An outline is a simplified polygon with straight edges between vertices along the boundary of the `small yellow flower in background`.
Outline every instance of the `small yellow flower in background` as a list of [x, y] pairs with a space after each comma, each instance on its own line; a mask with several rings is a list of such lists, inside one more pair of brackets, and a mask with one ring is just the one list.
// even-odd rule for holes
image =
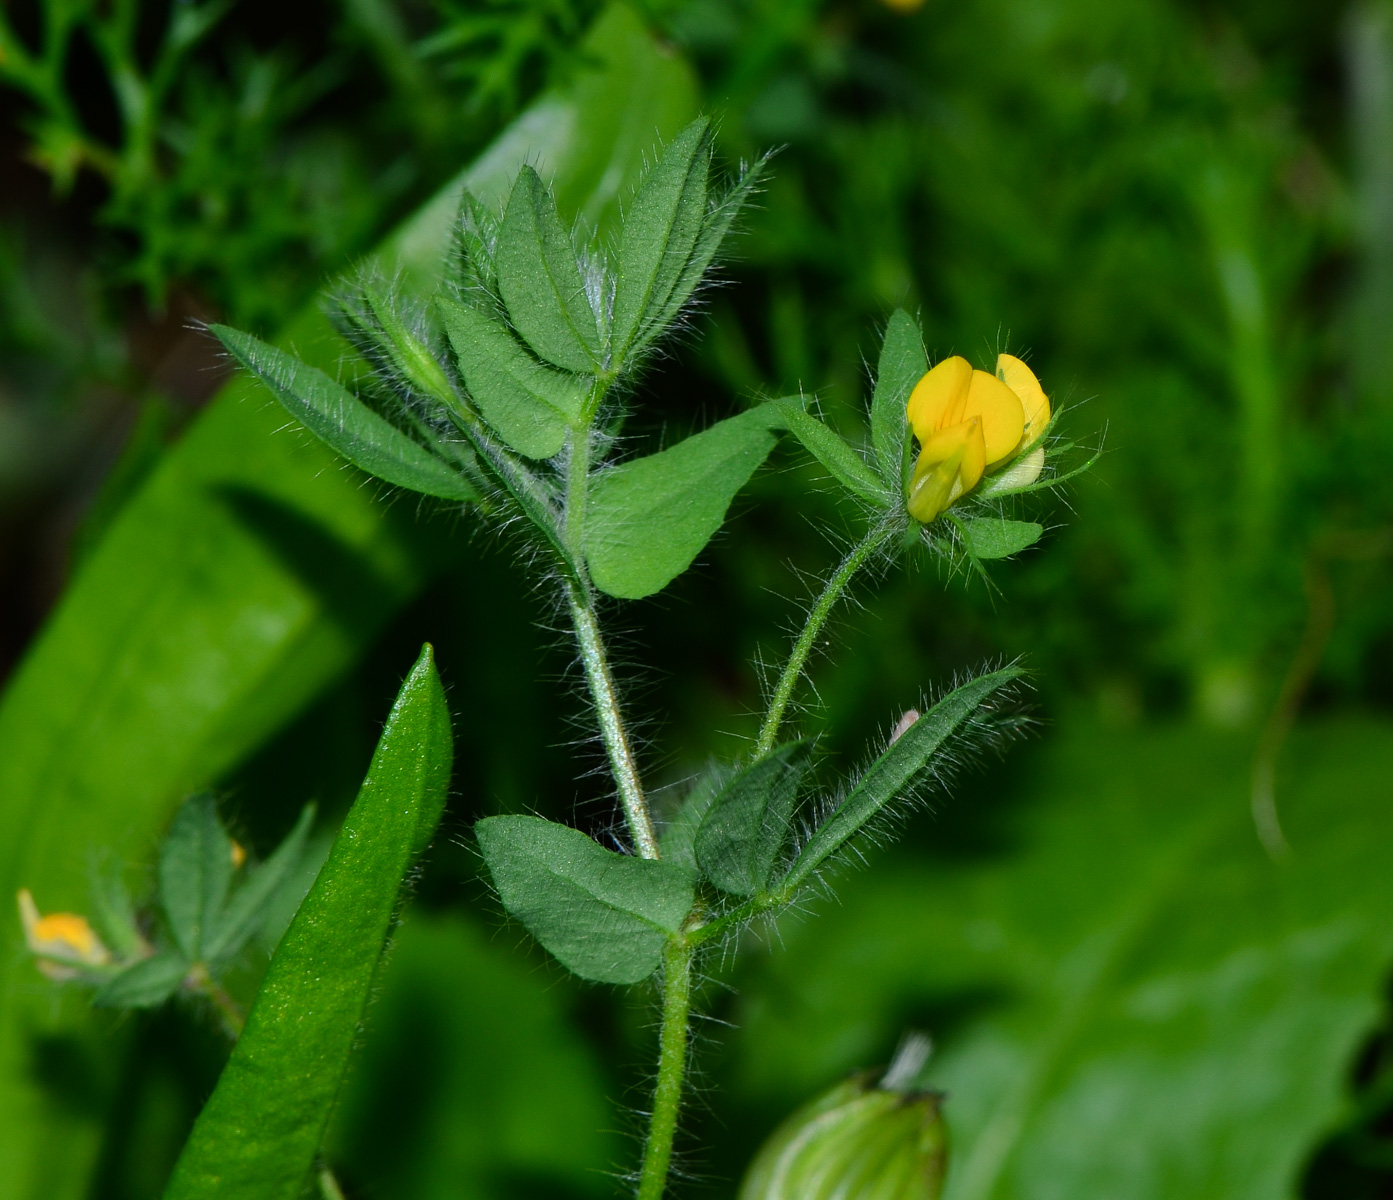
[[245, 849], [239, 842], [234, 839], [230, 839], [230, 853], [231, 863], [234, 871], [239, 870], [244, 866], [247, 859], [247, 853]]
[[[1012, 458], [1038, 440], [1050, 422], [1050, 403], [1033, 372], [1019, 358], [1006, 354], [998, 355], [996, 376], [975, 369], [961, 356], [946, 358], [925, 374], [913, 390], [907, 405], [907, 417], [921, 448], [910, 486], [907, 505], [910, 516], [927, 525], [952, 503], [976, 486], [989, 469]], [[1001, 478], [1008, 487], [1024, 486], [1038, 478], [1044, 462], [1043, 448], [1036, 448]]]
[[38, 968], [52, 980], [63, 981], [78, 978], [83, 973], [77, 968], [106, 966], [112, 962], [111, 955], [84, 917], [69, 913], [40, 914], [29, 889], [21, 889], [16, 896], [28, 948], [39, 959]]

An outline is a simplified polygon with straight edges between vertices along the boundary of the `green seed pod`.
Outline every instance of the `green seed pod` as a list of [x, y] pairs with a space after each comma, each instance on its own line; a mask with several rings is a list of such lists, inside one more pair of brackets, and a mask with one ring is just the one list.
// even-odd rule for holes
[[762, 1147], [748, 1171], [738, 1200], [938, 1200], [946, 1162], [946, 1142], [938, 1092], [903, 1090], [896, 1083], [901, 1074], [893, 1067], [877, 1084], [875, 1072], [863, 1073], [846, 1080], [790, 1117]]

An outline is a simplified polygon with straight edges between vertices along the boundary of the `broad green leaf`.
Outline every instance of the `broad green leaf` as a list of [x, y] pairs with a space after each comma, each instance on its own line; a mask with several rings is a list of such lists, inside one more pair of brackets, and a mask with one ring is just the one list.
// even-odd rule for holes
[[189, 963], [202, 960], [208, 942], [217, 937], [219, 920], [232, 878], [232, 844], [219, 819], [213, 797], [205, 793], [190, 798], [181, 807], [162, 845], [158, 867], [159, 900], [174, 940]]
[[393, 1200], [518, 1200], [519, 1196], [605, 1197], [608, 1173], [625, 1153], [611, 1097], [613, 1084], [598, 1049], [573, 1017], [579, 985], [560, 984], [551, 972], [542, 972], [508, 939], [456, 909], [444, 914], [414, 910], [392, 936], [392, 947], [379, 972], [367, 1035], [357, 1053], [326, 1142], [324, 1155], [347, 1185], [370, 1179], [373, 1194]]
[[1344, 719], [1297, 730], [1284, 752], [1276, 798], [1292, 856], [1278, 865], [1262, 852], [1248, 808], [1252, 738], [1183, 725], [1130, 730], [1073, 719], [1052, 730], [1042, 746], [1013, 753], [1009, 769], [962, 790], [949, 823], [925, 823], [931, 852], [895, 851], [839, 885], [839, 903], [784, 932], [787, 950], [741, 981], [735, 1055], [748, 1091], [790, 1105], [857, 1065], [884, 1060], [910, 1011], [936, 1040], [927, 1082], [943, 1090], [952, 1151], [945, 1200], [1056, 1200], [1060, 1197], [1127, 1197], [1132, 1200], [1292, 1200], [1312, 1151], [1346, 1109], [1349, 1074], [1381, 1018], [1393, 951], [1393, 873], [1386, 868], [1393, 823], [1386, 781], [1393, 776], [1393, 728], [1386, 720]]
[[908, 437], [907, 404], [913, 388], [928, 369], [921, 333], [917, 321], [902, 309], [897, 309], [890, 318], [879, 359], [871, 409], [871, 434], [880, 474], [886, 485], [898, 492], [905, 486], [906, 446]]
[[574, 245], [558, 217], [553, 197], [532, 166], [524, 165], [517, 176], [501, 225], [495, 256], [498, 286], [514, 328], [536, 354], [559, 367], [578, 373], [594, 372], [601, 356], [597, 322], [578, 269]]
[[807, 747], [800, 742], [779, 747], [743, 769], [722, 788], [705, 815], [695, 838], [695, 857], [706, 876], [721, 890], [744, 897], [765, 891], [788, 838], [800, 783], [807, 768]]
[[534, 359], [496, 319], [477, 309], [442, 296], [436, 304], [458, 360], [462, 376], [483, 417], [510, 447], [532, 459], [550, 458], [562, 448], [569, 424], [580, 416], [589, 392], [584, 379], [546, 366]]
[[251, 869], [249, 874], [233, 891], [220, 916], [215, 935], [205, 942], [202, 958], [208, 963], [215, 964], [238, 953], [263, 926], [267, 906], [300, 862], [315, 815], [315, 805], [306, 806], [289, 834], [264, 862]]
[[671, 142], [645, 177], [625, 215], [618, 252], [618, 270], [613, 307], [611, 338], [612, 354], [622, 358], [634, 342], [641, 344], [653, 318], [663, 311], [689, 261], [707, 215], [706, 197], [711, 158], [711, 132], [708, 118], [698, 118]]
[[647, 978], [658, 966], [665, 943], [678, 930], [692, 907], [695, 885], [694, 873], [680, 864], [639, 858], [607, 850], [576, 829], [530, 816], [502, 816], [483, 819], [474, 825], [477, 839], [503, 906], [563, 965], [582, 978], [598, 982], [632, 984]]
[[783, 882], [787, 888], [796, 888], [877, 818], [890, 805], [909, 796], [932, 769], [940, 753], [954, 754], [950, 739], [1005, 687], [1023, 676], [1021, 669], [1010, 667], [983, 675], [953, 690], [914, 722], [865, 772], [848, 795], [812, 835]]
[[[256, 381], [240, 373], [215, 396], [85, 556], [58, 607], [9, 682], [0, 717], [0, 894], [29, 886], [58, 908], [81, 912], [89, 898], [88, 849], [106, 846], [119, 861], [145, 860], [181, 797], [208, 786], [289, 721], [356, 660], [396, 611], [417, 593], [444, 560], [439, 530], [424, 529], [412, 505], [390, 502], [316, 440], [285, 429], [285, 413]], [[520, 164], [530, 161], [556, 188], [564, 207], [605, 228], [624, 190], [633, 186], [655, 136], [672, 137], [697, 113], [694, 73], [679, 55], [657, 44], [632, 8], [607, 8], [579, 47], [577, 69], [563, 88], [547, 92], [374, 253], [381, 274], [430, 290], [438, 279], [465, 188], [487, 205], [501, 206]], [[0, 955], [0, 1182], [14, 1200], [76, 1200], [87, 1195], [127, 1027], [98, 1034], [81, 993], [34, 986], [30, 961]], [[346, 351], [317, 300], [277, 336], [277, 345], [332, 373]], [[65, 1093], [63, 1080], [33, 1071], [36, 1055], [53, 1051], [81, 1064], [81, 1098]]]
[[93, 1004], [99, 1007], [124, 1008], [155, 1007], [164, 1003], [178, 988], [190, 969], [191, 963], [177, 951], [166, 950], [134, 963], [121, 971], [99, 988], [93, 997]]
[[889, 492], [879, 478], [865, 463], [861, 456], [837, 434], [804, 410], [798, 401], [784, 399], [775, 402], [783, 416], [783, 427], [793, 434], [807, 450], [815, 456], [841, 484], [859, 498], [882, 508], [896, 492]]
[[276, 950], [239, 1039], [213, 1093], [197, 1119], [165, 1194], [166, 1200], [297, 1200], [312, 1168], [370, 998], [373, 979], [410, 865], [432, 834], [442, 812], [452, 766], [452, 734], [443, 690], [428, 645], [400, 690], [356, 800], [317, 879]]
[[990, 518], [958, 518], [957, 523], [962, 532], [968, 553], [975, 559], [988, 560], [1008, 557], [1034, 544], [1043, 535], [1043, 528], [1039, 523]]
[[656, 593], [687, 569], [723, 523], [731, 501], [771, 451], [775, 440], [770, 430], [783, 421], [778, 409], [767, 405], [726, 420], [663, 451], [621, 465], [599, 475], [591, 483], [587, 506], [586, 557], [595, 585], [612, 596], [633, 599]]
[[477, 494], [466, 478], [376, 413], [343, 386], [317, 368], [246, 333], [219, 325], [209, 327], [240, 363], [258, 377], [291, 415], [339, 454], [365, 472], [394, 485], [431, 496], [460, 501], [476, 500]]

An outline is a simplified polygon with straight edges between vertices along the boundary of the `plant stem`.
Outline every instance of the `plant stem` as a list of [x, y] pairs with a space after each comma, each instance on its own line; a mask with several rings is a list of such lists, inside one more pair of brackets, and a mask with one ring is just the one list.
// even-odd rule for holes
[[333, 1173], [327, 1165], [321, 1164], [317, 1172], [317, 1181], [322, 1200], [346, 1200], [345, 1194]]
[[688, 1052], [692, 949], [684, 937], [678, 934], [668, 945], [664, 953], [663, 1001], [658, 1073], [648, 1134], [645, 1143], [637, 1200], [661, 1200], [665, 1191], [680, 1108]]
[[853, 547], [828, 579], [808, 615], [807, 620], [795, 643], [775, 689], [760, 731], [756, 747], [756, 755], [766, 755], [773, 749], [783, 718], [816, 640], [836, 604], [855, 575], [884, 543], [890, 539], [899, 527], [897, 521], [885, 521], [871, 529], [863, 539]]
[[642, 857], [653, 860], [660, 857], [658, 842], [622, 717], [599, 628], [589, 597], [580, 586], [567, 584], [567, 598], [580, 652], [602, 736], [634, 846]]

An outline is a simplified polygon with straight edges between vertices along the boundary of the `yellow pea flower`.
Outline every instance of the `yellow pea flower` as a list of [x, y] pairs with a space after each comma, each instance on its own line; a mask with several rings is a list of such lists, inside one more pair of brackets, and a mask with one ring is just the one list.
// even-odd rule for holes
[[108, 965], [112, 960], [111, 955], [84, 917], [70, 913], [40, 914], [29, 889], [21, 889], [17, 896], [19, 911], [28, 947], [37, 958], [40, 971], [57, 982], [81, 977], [81, 967], [98, 967]]
[[[990, 468], [1011, 458], [1037, 441], [1050, 422], [1050, 403], [1033, 372], [1021, 359], [1004, 354], [998, 356], [996, 376], [975, 369], [961, 356], [946, 358], [925, 374], [913, 390], [907, 405], [907, 417], [921, 448], [910, 485], [907, 506], [911, 516], [926, 525], [961, 496], [975, 487]], [[1038, 478], [1044, 462], [1043, 448], [1038, 448], [1010, 469], [1009, 486], [1022, 486]]]

